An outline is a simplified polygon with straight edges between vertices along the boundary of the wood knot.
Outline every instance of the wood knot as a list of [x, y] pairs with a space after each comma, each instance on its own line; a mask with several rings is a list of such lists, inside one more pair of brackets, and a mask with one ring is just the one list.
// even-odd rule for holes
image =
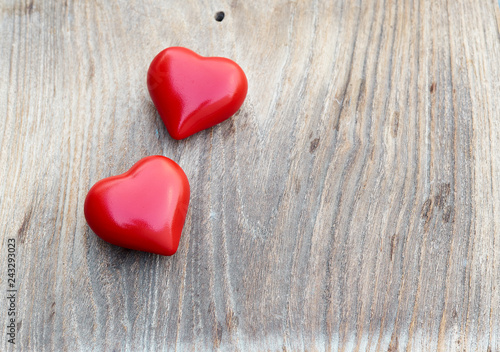
[[312, 142], [311, 140], [310, 148], [310, 150], [309, 148], [310, 153], [313, 153], [317, 148], [319, 144], [320, 138], [315, 138]]

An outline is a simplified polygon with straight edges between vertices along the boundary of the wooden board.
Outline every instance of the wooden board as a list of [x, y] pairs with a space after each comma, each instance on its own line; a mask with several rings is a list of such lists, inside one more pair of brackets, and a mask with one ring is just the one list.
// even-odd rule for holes
[[[288, 350], [381, 351], [500, 351], [500, 13], [497, 0], [399, 1], [262, 1], [37, 1], [4, 0], [0, 6], [0, 235], [0, 288], [4, 298], [7, 288], [8, 238], [16, 239], [17, 349], [27, 351], [76, 350], [115, 351], [169, 350], [280, 351]], [[191, 203], [178, 254], [170, 258], [113, 247], [96, 237], [86, 225], [82, 207], [88, 189], [99, 179], [124, 172], [141, 157], [160, 153], [177, 161], [188, 175], [192, 189]], [[186, 46], [205, 56], [225, 56], [237, 61], [248, 75], [249, 94], [242, 108], [232, 119], [180, 142], [170, 138], [150, 99], [146, 87], [146, 69], [156, 53], [168, 46]], [[1, 350], [13, 350], [7, 340], [8, 300], [0, 303]], [[222, 23], [213, 19], [218, 10], [226, 12]]]

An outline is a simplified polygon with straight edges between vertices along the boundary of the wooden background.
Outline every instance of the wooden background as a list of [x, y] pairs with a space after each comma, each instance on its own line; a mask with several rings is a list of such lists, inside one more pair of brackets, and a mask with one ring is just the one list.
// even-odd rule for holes
[[[500, 12], [497, 0], [420, 0], [250, 1], [226, 0], [140, 1], [2, 0], [0, 7], [0, 256], [0, 296], [5, 297], [7, 270], [7, 238], [17, 238], [17, 349], [28, 351], [139, 351], [144, 350], [307, 351], [500, 351]], [[192, 189], [191, 205], [177, 255], [164, 257], [113, 247], [96, 237], [86, 225], [82, 207], [88, 189], [99, 179], [124, 172], [142, 157], [159, 153], [177, 161], [187, 173]], [[246, 102], [234, 118], [180, 142], [170, 138], [147, 94], [146, 73], [151, 59], [163, 48], [176, 45], [188, 47], [203, 55], [230, 57], [246, 71], [250, 87]], [[0, 350], [13, 350], [6, 341], [7, 299], [0, 300]], [[217, 10], [226, 12], [222, 23], [213, 19]]]

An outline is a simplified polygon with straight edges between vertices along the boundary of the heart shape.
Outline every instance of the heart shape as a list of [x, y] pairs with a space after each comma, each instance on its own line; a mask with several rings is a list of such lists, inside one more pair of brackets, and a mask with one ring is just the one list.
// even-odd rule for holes
[[170, 135], [175, 139], [182, 139], [200, 131], [211, 127], [231, 117], [242, 105], [247, 93], [248, 85], [246, 77], [242, 69], [234, 62], [226, 58], [216, 57], [203, 57], [188, 49], [180, 47], [170, 47], [159, 53], [153, 60], [149, 68], [147, 82], [151, 97]]
[[174, 254], [177, 250], [189, 205], [190, 191], [188, 179], [181, 167], [173, 161], [163, 156], [156, 155], [147, 157], [140, 160], [125, 173], [100, 180], [90, 189], [85, 200], [84, 211], [87, 222], [91, 229], [102, 239], [112, 244], [127, 248], [169, 256]]

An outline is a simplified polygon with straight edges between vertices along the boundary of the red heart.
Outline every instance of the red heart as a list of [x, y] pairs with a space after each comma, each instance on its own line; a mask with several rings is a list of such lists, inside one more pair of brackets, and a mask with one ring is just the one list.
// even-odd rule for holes
[[234, 62], [226, 58], [214, 57], [203, 57], [186, 48], [178, 47], [170, 47], [159, 53], [153, 60], [149, 68], [147, 83], [151, 97], [170, 135], [176, 139], [182, 139], [200, 131], [211, 127], [231, 117], [242, 105], [247, 93], [248, 85], [246, 77], [242, 69]]
[[173, 255], [177, 250], [189, 205], [190, 191], [188, 179], [181, 167], [173, 161], [163, 156], [150, 156], [140, 160], [127, 172], [98, 181], [90, 190], [85, 200], [84, 211], [87, 222], [92, 230], [100, 237], [109, 243], [127, 248], [164, 255]]

